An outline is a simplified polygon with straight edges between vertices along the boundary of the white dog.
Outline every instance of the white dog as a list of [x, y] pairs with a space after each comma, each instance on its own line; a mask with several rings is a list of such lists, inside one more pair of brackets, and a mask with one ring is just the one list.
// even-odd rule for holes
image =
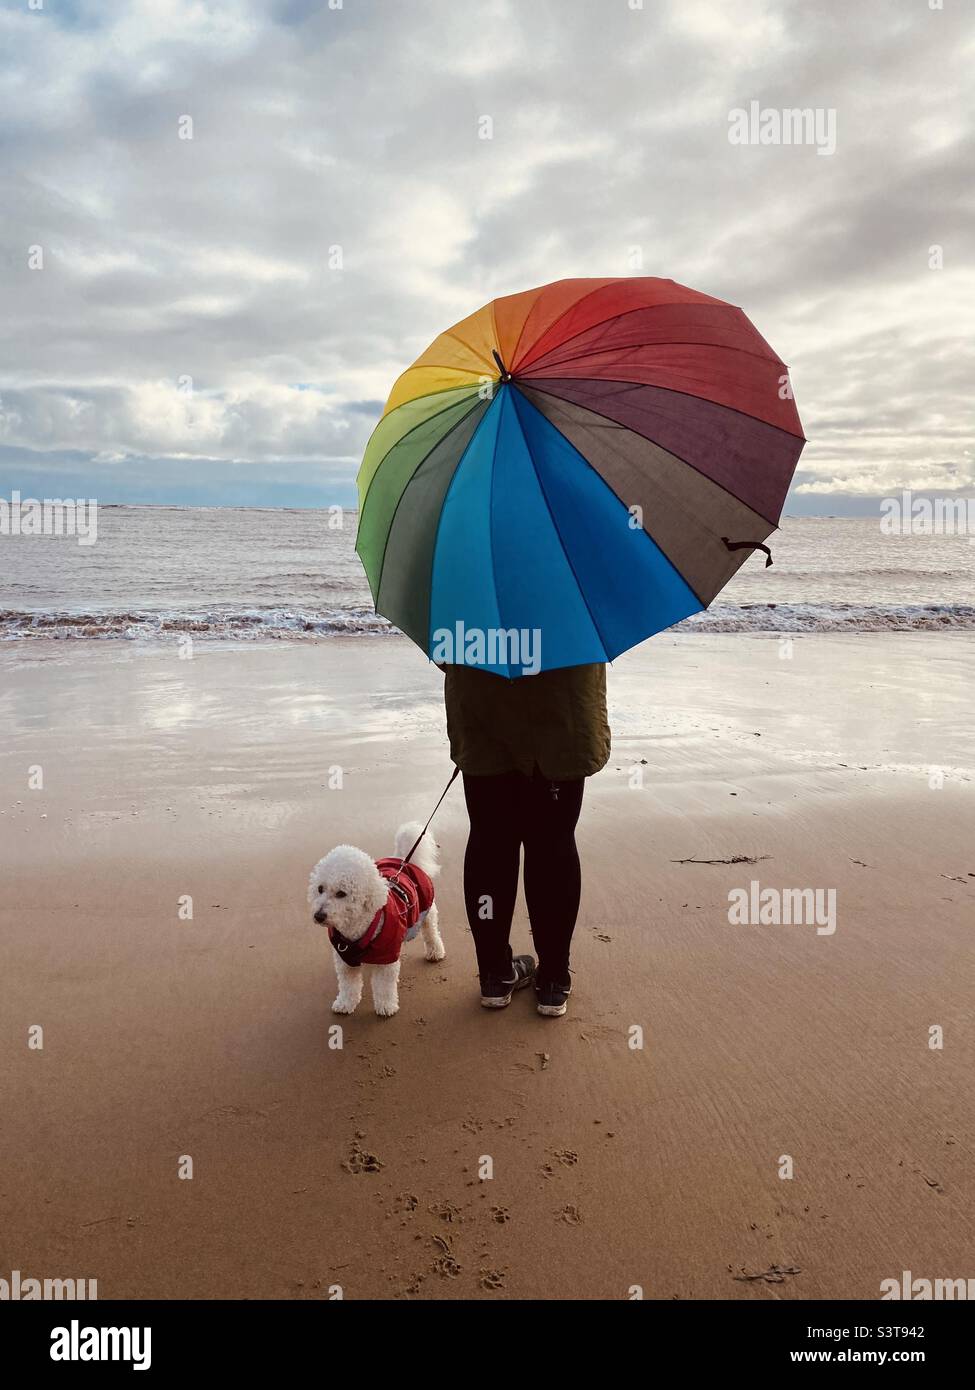
[[312, 870], [307, 894], [315, 923], [327, 927], [338, 979], [338, 994], [331, 1007], [335, 1013], [352, 1014], [363, 996], [363, 965], [372, 965], [371, 987], [376, 1015], [391, 1016], [398, 1011], [399, 956], [403, 943], [421, 933], [427, 961], [441, 961], [446, 953], [438, 928], [438, 913], [432, 881], [440, 868], [436, 845], [429, 832], [423, 833], [409, 864], [401, 863], [423, 830], [417, 822], [403, 825], [395, 836], [395, 856], [374, 861], [360, 849], [345, 844], [332, 849]]

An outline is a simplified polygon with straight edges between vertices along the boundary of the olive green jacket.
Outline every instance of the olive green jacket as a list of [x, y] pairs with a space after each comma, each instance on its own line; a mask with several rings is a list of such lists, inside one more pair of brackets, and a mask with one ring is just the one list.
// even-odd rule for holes
[[461, 771], [473, 775], [490, 775], [516, 770], [530, 776], [537, 765], [543, 776], [555, 780], [572, 780], [589, 776], [604, 767], [610, 757], [610, 732], [607, 719], [605, 665], [589, 664], [510, 679], [470, 666], [446, 665], [444, 692], [451, 757]]

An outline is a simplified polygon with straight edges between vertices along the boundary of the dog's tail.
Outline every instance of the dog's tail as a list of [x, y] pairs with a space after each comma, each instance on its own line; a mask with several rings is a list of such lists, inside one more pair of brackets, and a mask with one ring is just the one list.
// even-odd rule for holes
[[[431, 877], [435, 877], [440, 867], [437, 845], [430, 831], [425, 831], [410, 860]], [[409, 822], [400, 827], [395, 836], [395, 855], [401, 858], [407, 854], [423, 830], [422, 824], [418, 822]]]

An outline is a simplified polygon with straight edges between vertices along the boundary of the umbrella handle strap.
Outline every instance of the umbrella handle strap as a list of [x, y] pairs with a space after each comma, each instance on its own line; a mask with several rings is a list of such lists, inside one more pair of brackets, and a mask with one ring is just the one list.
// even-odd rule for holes
[[729, 551], [733, 551], [743, 549], [760, 550], [764, 552], [766, 556], [765, 567], [771, 566], [773, 562], [771, 552], [768, 546], [763, 543], [757, 542], [740, 541], [732, 542], [726, 537], [721, 537], [722, 541]]

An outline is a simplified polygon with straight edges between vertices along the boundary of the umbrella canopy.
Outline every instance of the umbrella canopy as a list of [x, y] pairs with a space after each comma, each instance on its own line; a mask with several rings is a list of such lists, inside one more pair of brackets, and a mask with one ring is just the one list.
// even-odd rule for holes
[[[439, 336], [395, 383], [358, 474], [360, 512], [356, 545], [379, 613], [387, 617], [434, 659], [444, 660], [443, 634], [534, 632], [538, 635], [541, 670], [605, 661], [707, 606], [749, 555], [775, 529], [804, 441], [785, 366], [738, 308], [663, 278], [570, 279], [495, 300]], [[516, 677], [526, 665], [516, 651], [474, 645], [445, 657]]]

